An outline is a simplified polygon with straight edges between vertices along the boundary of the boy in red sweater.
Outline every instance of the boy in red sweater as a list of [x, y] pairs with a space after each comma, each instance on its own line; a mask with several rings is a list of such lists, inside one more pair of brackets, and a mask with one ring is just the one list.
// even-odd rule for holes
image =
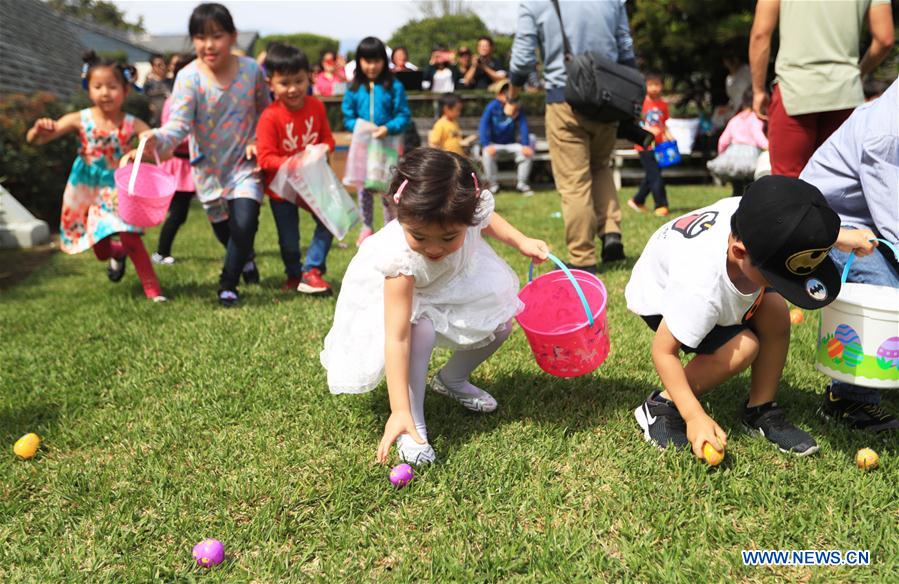
[[287, 279], [281, 290], [321, 295], [332, 294], [331, 286], [321, 277], [326, 271], [326, 259], [334, 237], [313, 213], [316, 228], [306, 254], [306, 262], [301, 267], [301, 259], [298, 206], [281, 198], [270, 189], [271, 182], [281, 166], [289, 157], [310, 145], [324, 143], [333, 151], [335, 144], [327, 119], [324, 105], [317, 98], [307, 95], [310, 82], [310, 68], [308, 59], [299, 49], [282, 43], [271, 43], [267, 48], [264, 66], [275, 100], [261, 115], [257, 125], [257, 161], [265, 176], [265, 192], [270, 198], [271, 207], [278, 233], [280, 251], [285, 267]]
[[[641, 213], [646, 211], [645, 202], [648, 195], [652, 193], [655, 203], [655, 216], [667, 216], [669, 213], [666, 189], [660, 168], [655, 157], [653, 150], [646, 150], [640, 146], [636, 145], [644, 171], [644, 177], [638, 190], [634, 197], [628, 200], [629, 207]], [[641, 126], [655, 136], [655, 145], [664, 142], [666, 135], [666, 123], [669, 118], [668, 104], [661, 95], [663, 87], [663, 79], [660, 73], [650, 72], [645, 75], [646, 87], [646, 95], [643, 106]]]

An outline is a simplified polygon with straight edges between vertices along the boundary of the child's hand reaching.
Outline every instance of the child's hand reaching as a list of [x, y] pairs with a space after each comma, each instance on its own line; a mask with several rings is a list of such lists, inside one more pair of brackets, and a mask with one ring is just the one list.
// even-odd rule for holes
[[702, 450], [706, 441], [719, 452], [723, 452], [726, 447], [726, 434], [714, 420], [704, 413], [686, 421], [687, 437], [691, 444], [694, 455], [698, 458], [704, 458]]
[[418, 444], [425, 444], [425, 441], [418, 432], [415, 426], [411, 413], [408, 411], [398, 411], [392, 413], [385, 425], [385, 430], [377, 450], [377, 461], [382, 464], [386, 463], [389, 455], [390, 447], [401, 434], [409, 434]]
[[871, 254], [877, 246], [876, 235], [870, 229], [845, 229], [841, 228], [835, 245], [839, 250], [849, 253], [854, 253], [859, 256], [866, 256]]
[[386, 126], [379, 126], [373, 131], [372, 136], [377, 139], [383, 138], [388, 135], [388, 130]]
[[541, 240], [529, 238], [525, 238], [521, 243], [519, 247], [520, 253], [534, 261], [535, 263], [539, 264], [545, 261], [548, 257], [549, 249], [547, 244]]
[[41, 118], [36, 120], [33, 126], [35, 133], [39, 135], [42, 134], [51, 134], [57, 130], [57, 122], [50, 118]]

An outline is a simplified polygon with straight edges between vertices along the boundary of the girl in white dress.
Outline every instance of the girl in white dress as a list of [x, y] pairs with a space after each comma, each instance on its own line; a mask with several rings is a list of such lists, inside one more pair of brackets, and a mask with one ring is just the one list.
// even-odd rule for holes
[[481, 237], [482, 231], [539, 263], [547, 258], [547, 243], [526, 237], [494, 211], [494, 197], [488, 190], [479, 190], [477, 174], [469, 161], [458, 154], [422, 147], [407, 154], [399, 163], [390, 191], [397, 206], [397, 218], [365, 241], [344, 275], [332, 328], [326, 337], [321, 357], [331, 393], [362, 393], [376, 388], [386, 373], [391, 412], [377, 451], [378, 462], [386, 462], [391, 444], [395, 439], [400, 460], [415, 464], [431, 463], [437, 456], [428, 442], [423, 407], [429, 360], [435, 345], [455, 349], [452, 358], [429, 382], [430, 390], [454, 398], [471, 411], [491, 412], [498, 406], [492, 395], [468, 382], [469, 374], [504, 342], [512, 330], [512, 318], [520, 309], [518, 277]]

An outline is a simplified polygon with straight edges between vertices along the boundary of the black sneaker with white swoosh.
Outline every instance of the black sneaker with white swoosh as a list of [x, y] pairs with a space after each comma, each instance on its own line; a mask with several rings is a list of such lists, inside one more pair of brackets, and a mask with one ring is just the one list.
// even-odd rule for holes
[[772, 442], [783, 452], [791, 453], [801, 457], [810, 455], [818, 452], [819, 446], [811, 435], [788, 421], [782, 408], [775, 402], [769, 402], [755, 407], [744, 407], [742, 419], [744, 427], [751, 433], [760, 435]]
[[689, 442], [686, 433], [686, 424], [676, 408], [673, 402], [660, 396], [661, 391], [657, 390], [648, 396], [644, 403], [634, 411], [634, 415], [644, 435], [644, 439], [660, 448], [666, 448], [670, 446], [681, 448], [689, 446]]

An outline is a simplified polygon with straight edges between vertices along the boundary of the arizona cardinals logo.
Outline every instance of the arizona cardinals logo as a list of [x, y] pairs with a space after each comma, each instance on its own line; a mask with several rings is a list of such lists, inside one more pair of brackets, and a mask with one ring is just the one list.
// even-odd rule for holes
[[718, 215], [718, 211], [707, 211], [702, 213], [697, 213], [686, 215], [676, 220], [672, 226], [672, 229], [679, 232], [686, 238], [694, 238], [711, 228], [715, 224]]
[[827, 256], [831, 247], [814, 249], [798, 252], [792, 255], [786, 260], [785, 264], [788, 270], [794, 274], [799, 275], [807, 275], [814, 271], [818, 266]]

